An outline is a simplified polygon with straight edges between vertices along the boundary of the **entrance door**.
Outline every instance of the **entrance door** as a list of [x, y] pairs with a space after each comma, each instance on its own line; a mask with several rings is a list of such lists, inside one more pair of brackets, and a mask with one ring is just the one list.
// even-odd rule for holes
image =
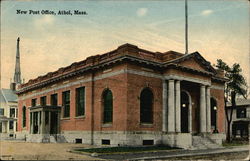
[[51, 112], [51, 116], [50, 129], [50, 134], [57, 134], [58, 132], [58, 113], [56, 112]]
[[188, 133], [188, 125], [189, 121], [188, 119], [189, 103], [189, 97], [186, 92], [181, 92], [181, 132], [184, 133]]

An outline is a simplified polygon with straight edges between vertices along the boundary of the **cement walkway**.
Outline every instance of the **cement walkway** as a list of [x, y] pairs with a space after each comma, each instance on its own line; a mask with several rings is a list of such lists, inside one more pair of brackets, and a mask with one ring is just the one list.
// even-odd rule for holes
[[250, 154], [250, 146], [248, 145], [246, 146], [238, 146], [225, 148], [215, 149], [194, 150], [178, 150], [162, 151], [148, 152], [128, 153], [121, 153], [115, 154], [101, 155], [97, 156], [98, 158], [116, 160], [157, 160], [162, 159], [160, 160], [171, 158], [179, 157], [192, 156], [206, 155], [219, 154], [226, 153], [245, 152], [249, 152]]

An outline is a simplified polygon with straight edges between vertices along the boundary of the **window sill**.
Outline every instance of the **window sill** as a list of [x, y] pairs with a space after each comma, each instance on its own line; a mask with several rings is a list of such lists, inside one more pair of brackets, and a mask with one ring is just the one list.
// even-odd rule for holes
[[60, 119], [62, 120], [70, 120], [70, 117], [64, 117], [62, 118]]
[[153, 123], [140, 123], [140, 126], [145, 127], [153, 127]]
[[83, 116], [77, 116], [73, 118], [77, 119], [85, 119], [85, 115], [81, 115]]
[[103, 122], [102, 127], [112, 127], [112, 123], [104, 123]]

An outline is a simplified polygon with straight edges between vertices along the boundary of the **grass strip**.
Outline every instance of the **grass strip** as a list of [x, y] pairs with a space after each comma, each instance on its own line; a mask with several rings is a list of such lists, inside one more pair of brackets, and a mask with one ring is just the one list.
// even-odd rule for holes
[[78, 149], [74, 149], [75, 151], [91, 153], [109, 153], [126, 152], [138, 152], [151, 151], [166, 150], [170, 150], [177, 149], [179, 148], [174, 148], [166, 146], [152, 146], [148, 147], [112, 147], [96, 148], [89, 148], [85, 149], [85, 148]]

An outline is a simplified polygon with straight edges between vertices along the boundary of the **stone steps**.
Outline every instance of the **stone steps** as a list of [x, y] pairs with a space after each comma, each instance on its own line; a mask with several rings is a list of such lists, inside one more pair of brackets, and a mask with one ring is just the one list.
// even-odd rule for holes
[[215, 143], [209, 138], [205, 136], [192, 136], [192, 149], [211, 149], [222, 148], [222, 146]]

